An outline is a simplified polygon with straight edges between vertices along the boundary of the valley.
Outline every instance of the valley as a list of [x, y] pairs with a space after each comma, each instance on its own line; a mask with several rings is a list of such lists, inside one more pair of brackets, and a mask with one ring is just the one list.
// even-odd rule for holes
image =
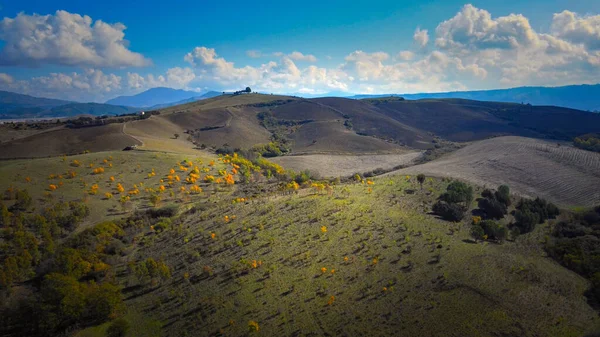
[[[451, 336], [583, 336], [600, 330], [593, 292], [598, 287], [587, 268], [595, 255], [587, 250], [558, 254], [578, 245], [557, 235], [576, 220], [586, 218], [585, 238], [594, 237], [594, 207], [600, 204], [600, 154], [576, 148], [568, 142], [578, 135], [600, 131], [600, 115], [560, 108], [458, 100], [405, 101], [397, 98], [354, 100], [333, 97], [310, 99], [288, 96], [244, 94], [218, 96], [149, 112], [147, 116], [134, 116], [86, 126], [68, 124], [29, 126], [6, 124], [0, 127], [7, 132], [0, 145], [0, 187], [3, 193], [0, 281], [2, 336], [43, 335], [43, 331], [81, 337], [105, 337], [120, 324], [127, 324], [126, 336], [354, 335]], [[36, 319], [26, 326], [18, 319], [21, 312], [37, 312]], [[459, 218], [439, 210], [441, 201], [459, 210]], [[509, 203], [497, 195], [501, 184], [510, 186]], [[486, 214], [486, 204], [501, 208], [501, 216]], [[542, 209], [526, 210], [530, 198], [544, 205]], [[447, 196], [458, 185], [469, 197]], [[585, 269], [570, 264], [582, 260]]]

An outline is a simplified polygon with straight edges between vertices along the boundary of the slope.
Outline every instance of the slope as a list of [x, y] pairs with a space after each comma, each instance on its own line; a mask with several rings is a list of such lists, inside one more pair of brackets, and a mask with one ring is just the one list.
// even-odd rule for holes
[[600, 154], [578, 149], [568, 145], [561, 145], [540, 140], [520, 137], [500, 137], [474, 143], [437, 160], [397, 171], [392, 174], [415, 174], [422, 173], [427, 175], [442, 176], [463, 179], [484, 186], [495, 187], [501, 184], [508, 184], [514, 192], [528, 197], [540, 196], [562, 206], [594, 206], [600, 204]]
[[75, 129], [64, 128], [36, 134], [31, 136], [0, 144], [0, 159], [15, 158], [23, 158], [46, 157], [82, 153], [85, 151], [96, 152], [114, 150], [121, 150], [127, 146], [138, 145], [142, 143], [122, 132], [123, 124], [109, 124], [107, 125]]

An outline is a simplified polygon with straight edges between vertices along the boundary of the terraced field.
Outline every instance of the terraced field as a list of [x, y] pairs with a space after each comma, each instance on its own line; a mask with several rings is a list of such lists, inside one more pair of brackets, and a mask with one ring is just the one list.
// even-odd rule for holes
[[445, 176], [462, 179], [484, 186], [496, 186], [500, 184], [508, 184], [515, 193], [530, 197], [539, 196], [563, 206], [592, 206], [600, 203], [600, 154], [582, 150], [566, 145], [528, 138], [510, 136], [495, 138], [474, 143], [438, 160], [421, 165], [411, 167], [395, 172], [399, 174], [412, 174], [421, 173], [437, 176]]

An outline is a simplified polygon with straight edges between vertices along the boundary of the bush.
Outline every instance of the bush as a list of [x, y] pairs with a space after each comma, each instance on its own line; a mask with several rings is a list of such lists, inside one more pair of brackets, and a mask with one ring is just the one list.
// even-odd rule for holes
[[495, 199], [500, 202], [506, 206], [510, 206], [511, 205], [510, 192], [510, 188], [506, 185], [501, 185], [495, 193]]
[[536, 224], [540, 223], [540, 218], [539, 214], [526, 210], [525, 211], [517, 210], [514, 215], [516, 221], [515, 226], [519, 228], [520, 233], [522, 234], [530, 232], [534, 229]]
[[471, 234], [475, 239], [479, 240], [483, 240], [484, 238], [485, 233], [483, 229], [480, 225], [473, 225], [471, 229]]
[[121, 318], [114, 320], [108, 328], [106, 332], [107, 337], [125, 337], [130, 327], [128, 321], [122, 318]]
[[478, 207], [484, 212], [487, 219], [502, 219], [507, 212], [507, 208], [505, 204], [495, 199], [483, 198], [478, 201]]
[[473, 191], [472, 187], [462, 182], [454, 181], [448, 185], [447, 190], [440, 198], [442, 200], [448, 203], [463, 203], [467, 208], [473, 200]]
[[540, 224], [548, 219], [552, 219], [560, 214], [558, 207], [551, 203], [547, 203], [544, 199], [537, 198], [534, 200], [526, 199], [522, 199], [517, 206], [517, 210], [515, 213], [516, 226], [519, 228], [521, 233], [526, 233], [532, 231], [535, 227], [536, 224]]
[[32, 199], [27, 190], [23, 189], [25, 190], [21, 190], [17, 191], [16, 196], [16, 201], [12, 207], [11, 206], [11, 210], [24, 211], [28, 209], [31, 205], [32, 203]]
[[460, 206], [456, 204], [450, 203], [441, 200], [434, 204], [432, 209], [434, 213], [440, 216], [445, 220], [450, 221], [458, 221], [462, 220], [465, 214], [464, 209]]
[[480, 227], [484, 230], [483, 231], [490, 239], [501, 240], [505, 239], [507, 232], [506, 228], [498, 223], [494, 221], [489, 220], [485, 220], [480, 223]]

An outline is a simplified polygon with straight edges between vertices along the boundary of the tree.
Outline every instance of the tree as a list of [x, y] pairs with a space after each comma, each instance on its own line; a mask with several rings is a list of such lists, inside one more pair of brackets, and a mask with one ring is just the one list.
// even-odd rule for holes
[[247, 93], [251, 93], [252, 91], [250, 87], [246, 87], [245, 92]]
[[505, 185], [501, 185], [495, 193], [495, 196], [496, 200], [502, 203], [507, 206], [511, 206], [510, 194], [510, 190], [509, 186]]
[[461, 206], [456, 204], [450, 203], [441, 200], [434, 204], [432, 209], [434, 213], [441, 216], [444, 220], [451, 221], [459, 221], [463, 219], [465, 212]]
[[495, 199], [485, 198], [481, 198], [478, 203], [478, 207], [485, 213], [487, 219], [502, 219], [507, 212], [507, 208], [505, 204]]
[[473, 199], [473, 191], [472, 187], [462, 182], [458, 181], [454, 181], [447, 186], [447, 192], [441, 195], [440, 199], [449, 203], [462, 203], [468, 208]]
[[425, 180], [425, 175], [423, 174], [418, 174], [417, 176], [417, 180], [419, 183], [421, 187], [421, 191], [423, 188], [423, 184]]
[[177, 139], [181, 136], [177, 133], [175, 133], [174, 136], [175, 139]]

